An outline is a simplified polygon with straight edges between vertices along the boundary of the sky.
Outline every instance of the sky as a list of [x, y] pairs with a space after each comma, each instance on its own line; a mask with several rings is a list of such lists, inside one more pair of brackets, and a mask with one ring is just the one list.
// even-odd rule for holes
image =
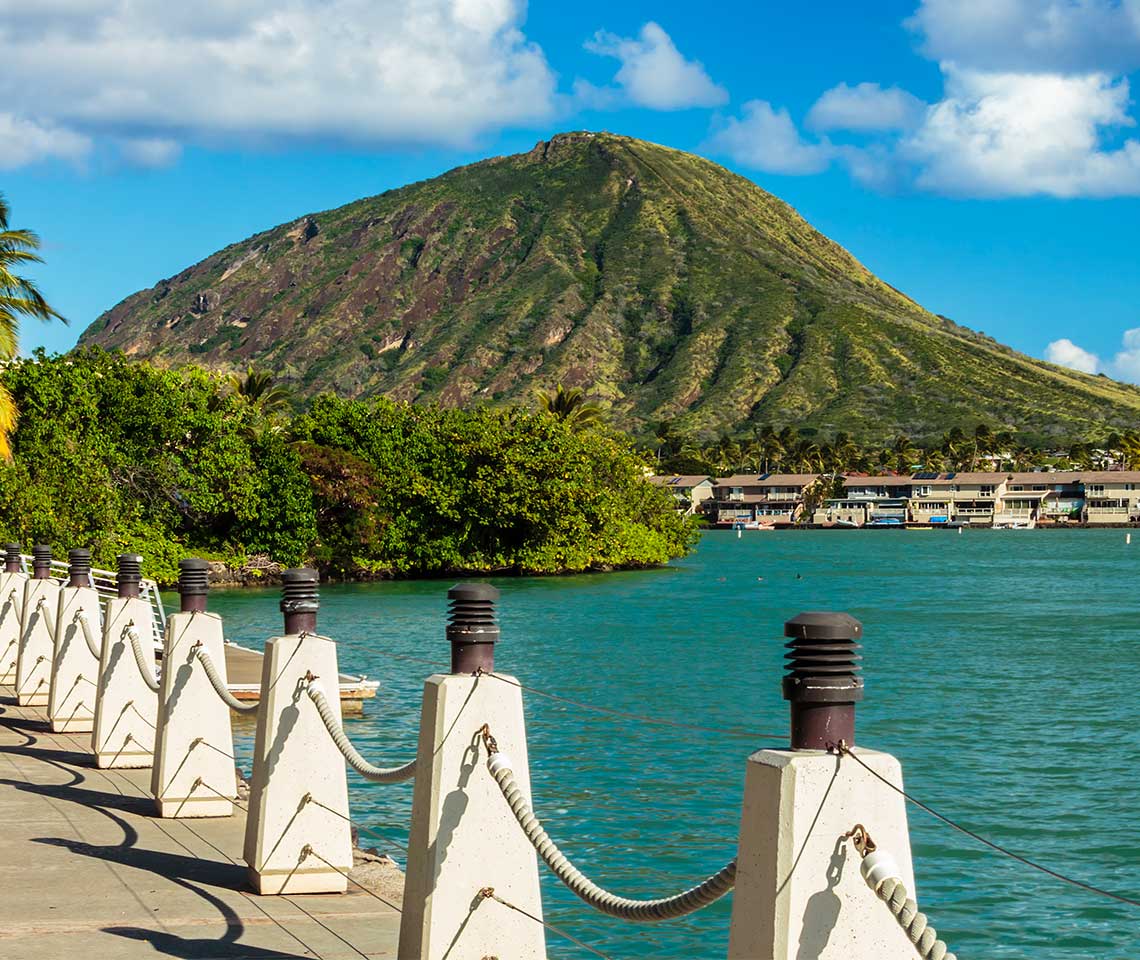
[[39, 232], [46, 262], [31, 274], [70, 325], [24, 323], [20, 348], [65, 351], [102, 310], [254, 232], [489, 156], [522, 151], [562, 130], [607, 130], [706, 155], [780, 196], [884, 279], [932, 310], [1028, 353], [1083, 370], [1140, 383], [1140, 264], [1134, 226], [1140, 222], [1140, 132], [1131, 88], [1140, 85], [1140, 0], [878, 0], [873, 4], [728, 0], [721, 4], [512, 0], [117, 0], [0, 0], [0, 188], [13, 210], [12, 224]]

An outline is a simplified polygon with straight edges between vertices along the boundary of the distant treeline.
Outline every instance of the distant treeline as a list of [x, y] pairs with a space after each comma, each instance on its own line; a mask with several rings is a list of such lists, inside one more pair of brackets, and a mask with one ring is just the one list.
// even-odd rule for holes
[[224, 379], [191, 367], [167, 371], [94, 348], [61, 357], [36, 356], [8, 365], [0, 379], [13, 395], [20, 420], [12, 439], [13, 461], [0, 464], [0, 537], [52, 544], [61, 556], [69, 546], [91, 546], [98, 564], [111, 566], [117, 552], [143, 553], [145, 574], [171, 583], [178, 559], [195, 553], [240, 568], [259, 556], [284, 564], [313, 563], [334, 576], [426, 575], [465, 572], [563, 572], [658, 564], [688, 552], [696, 536], [692, 521], [677, 515], [669, 494], [645, 481], [645, 459], [625, 438], [599, 425], [585, 426], [548, 412], [502, 409], [459, 410], [322, 396], [298, 414], [264, 376]]
[[884, 443], [861, 443], [841, 431], [828, 438], [786, 427], [778, 431], [770, 427], [761, 427], [751, 436], [727, 437], [706, 446], [692, 444], [664, 425], [644, 445], [653, 450], [662, 473], [726, 476], [739, 472], [826, 473], [848, 474], [892, 471], [904, 474], [915, 469], [944, 470], [1006, 469], [1021, 472], [1048, 465], [1060, 469], [1102, 469], [1114, 466], [1140, 470], [1140, 431], [1106, 432], [1100, 436], [1072, 443], [1062, 450], [1026, 442], [1012, 432], [998, 431], [979, 423], [971, 432], [955, 427], [940, 437], [923, 441], [900, 435]]

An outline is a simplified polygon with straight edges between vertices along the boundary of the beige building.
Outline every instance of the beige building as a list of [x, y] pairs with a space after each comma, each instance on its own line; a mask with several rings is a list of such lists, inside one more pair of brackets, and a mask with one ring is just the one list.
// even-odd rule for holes
[[657, 475], [649, 477], [650, 482], [667, 489], [676, 498], [678, 510], [688, 515], [697, 512], [703, 503], [713, 495], [713, 482], [710, 476], [668, 475]]
[[1140, 521], [1140, 471], [1049, 471], [1028, 472], [990, 471], [978, 472], [916, 473], [910, 476], [848, 477], [844, 484], [844, 498], [830, 500], [812, 515], [816, 524], [863, 525], [883, 525], [899, 523], [939, 524], [948, 523], [983, 526], [1052, 523], [1122, 524]]
[[803, 508], [805, 492], [821, 478], [817, 474], [738, 474], [715, 480], [712, 496], [705, 505], [705, 512], [713, 522], [724, 525], [737, 523], [788, 524], [796, 522]]

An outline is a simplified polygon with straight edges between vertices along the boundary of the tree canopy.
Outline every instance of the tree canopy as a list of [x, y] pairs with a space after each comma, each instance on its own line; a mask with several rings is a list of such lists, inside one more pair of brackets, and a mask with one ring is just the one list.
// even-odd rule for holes
[[0, 377], [23, 413], [13, 439], [14, 460], [0, 466], [0, 535], [26, 542], [47, 542], [61, 552], [73, 546], [92, 546], [97, 562], [110, 566], [119, 551], [144, 554], [147, 574], [168, 583], [176, 578], [177, 559], [195, 553], [239, 566], [258, 555], [289, 565], [308, 561], [340, 577], [473, 572], [561, 572], [662, 563], [689, 550], [695, 536], [691, 521], [677, 515], [668, 494], [645, 481], [645, 461], [625, 438], [603, 429], [581, 430], [556, 417], [514, 409], [444, 409], [379, 400], [363, 402], [322, 395], [301, 415], [290, 418], [277, 406], [255, 402], [269, 395], [273, 384], [260, 384], [257, 398], [195, 367], [167, 371], [94, 348], [59, 357], [36, 356], [12, 363]]

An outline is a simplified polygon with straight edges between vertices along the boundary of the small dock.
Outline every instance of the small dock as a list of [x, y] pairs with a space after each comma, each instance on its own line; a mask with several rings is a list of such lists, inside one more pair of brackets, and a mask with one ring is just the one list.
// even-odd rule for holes
[[232, 818], [181, 820], [155, 818], [150, 793], [150, 770], [96, 770], [86, 734], [51, 734], [41, 709], [16, 706], [11, 688], [0, 686], [0, 856], [6, 873], [0, 905], [0, 957], [16, 960], [133, 960], [158, 956], [201, 960], [341, 960], [396, 957], [402, 883], [367, 854], [357, 853], [348, 894], [257, 896], [249, 891], [242, 853], [246, 814], [238, 809]]

